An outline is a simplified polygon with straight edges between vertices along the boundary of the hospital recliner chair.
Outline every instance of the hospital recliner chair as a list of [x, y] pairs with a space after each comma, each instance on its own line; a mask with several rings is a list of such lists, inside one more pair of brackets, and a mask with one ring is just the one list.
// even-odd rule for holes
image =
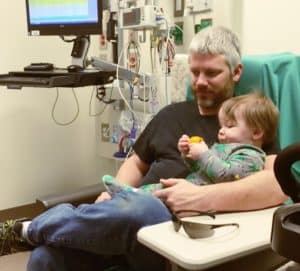
[[[277, 54], [260, 56], [247, 56], [243, 58], [244, 70], [240, 81], [236, 88], [235, 92], [237, 95], [246, 93], [254, 89], [260, 89], [275, 102], [280, 111], [280, 126], [278, 134], [281, 149], [300, 140], [300, 128], [296, 125], [300, 123], [300, 107], [297, 106], [300, 99], [300, 57], [290, 53]], [[273, 270], [282, 264], [286, 262], [285, 258], [280, 256], [270, 249], [264, 251], [246, 258], [241, 258], [236, 262], [217, 268], [210, 269], [215, 271], [220, 270], [224, 271], [228, 270], [233, 271], [238, 270], [248, 271], [259, 270], [251, 265], [259, 263], [260, 267], [259, 271]], [[93, 202], [103, 189], [100, 185], [96, 184], [68, 194], [47, 196], [37, 199], [37, 203], [40, 207], [40, 212], [60, 203], [69, 202], [74, 204], [87, 203]], [[0, 257], [0, 271], [24, 271], [29, 253], [19, 253]], [[191, 91], [188, 86], [186, 99], [192, 99]], [[186, 60], [186, 66], [183, 70], [188, 74], [188, 65]]]

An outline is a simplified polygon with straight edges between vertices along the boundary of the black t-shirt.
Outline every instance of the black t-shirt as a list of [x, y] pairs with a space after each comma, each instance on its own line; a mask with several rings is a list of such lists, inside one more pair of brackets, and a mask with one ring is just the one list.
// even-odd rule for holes
[[[135, 152], [143, 162], [151, 165], [149, 170], [143, 179], [143, 184], [154, 183], [159, 182], [159, 179], [164, 178], [182, 178], [188, 175], [189, 173], [177, 148], [179, 138], [184, 134], [191, 136], [199, 136], [203, 137], [206, 143], [210, 146], [217, 141], [217, 135], [219, 128], [217, 116], [200, 116], [196, 102], [192, 101], [188, 102], [183, 102], [169, 105], [165, 107], [153, 118], [139, 137], [133, 147]], [[272, 146], [272, 149], [278, 150], [277, 148]]]

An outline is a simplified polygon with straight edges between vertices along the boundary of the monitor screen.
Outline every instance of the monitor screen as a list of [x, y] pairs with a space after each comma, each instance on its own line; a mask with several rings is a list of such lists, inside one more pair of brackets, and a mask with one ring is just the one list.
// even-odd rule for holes
[[27, 19], [28, 29], [28, 34], [32, 36], [49, 35], [73, 35], [80, 36], [78, 35], [102, 34], [102, 0], [26, 0]]

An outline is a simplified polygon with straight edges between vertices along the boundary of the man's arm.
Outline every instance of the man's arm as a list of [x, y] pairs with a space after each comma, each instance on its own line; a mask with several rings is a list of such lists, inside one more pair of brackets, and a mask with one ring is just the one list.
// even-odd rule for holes
[[123, 163], [117, 173], [116, 178], [120, 183], [126, 184], [132, 186], [137, 187], [141, 185], [142, 177], [145, 175], [149, 168], [149, 165], [141, 160], [138, 155], [134, 153], [134, 154]]
[[282, 191], [273, 173], [274, 156], [269, 156], [267, 159], [264, 170], [253, 174], [238, 181], [200, 186], [195, 185], [183, 179], [173, 179], [161, 180], [162, 184], [169, 187], [158, 191], [154, 194], [162, 199], [173, 211], [188, 209], [205, 211], [209, 210], [222, 211], [252, 210], [266, 208], [280, 204], [288, 198]]

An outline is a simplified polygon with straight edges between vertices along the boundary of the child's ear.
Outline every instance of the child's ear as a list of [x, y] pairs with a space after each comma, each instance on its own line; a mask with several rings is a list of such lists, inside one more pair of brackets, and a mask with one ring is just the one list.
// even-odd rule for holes
[[253, 135], [252, 135], [254, 140], [259, 140], [263, 138], [264, 134], [264, 133], [261, 129], [257, 128], [255, 129], [253, 129]]

